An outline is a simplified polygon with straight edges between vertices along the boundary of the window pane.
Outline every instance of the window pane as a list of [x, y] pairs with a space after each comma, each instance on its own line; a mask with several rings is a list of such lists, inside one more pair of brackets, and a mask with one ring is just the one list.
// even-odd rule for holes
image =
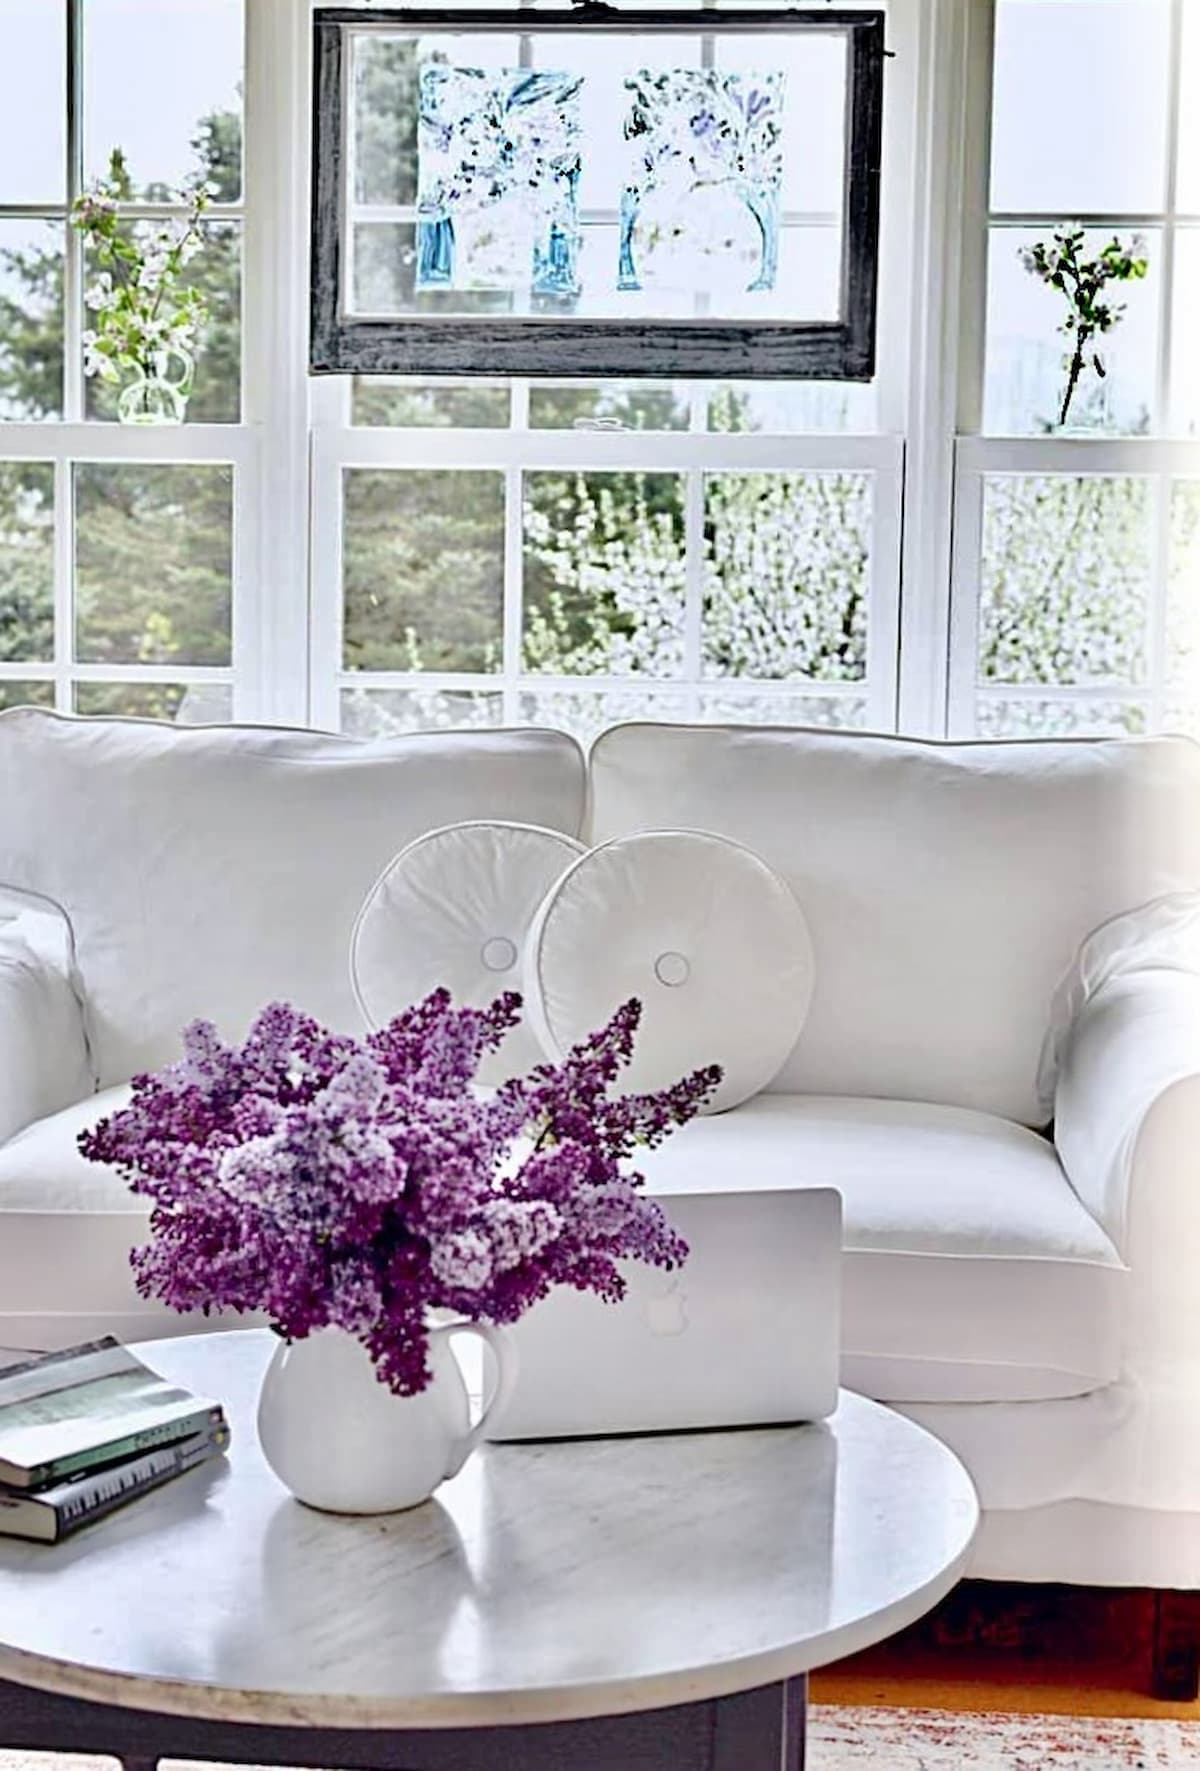
[[[1072, 343], [1058, 330], [1069, 312], [1065, 297], [1024, 268], [1021, 255], [1037, 241], [1051, 242], [1053, 223], [1036, 232], [1007, 228], [992, 229], [990, 243], [984, 429], [991, 434], [1045, 434], [1058, 428]], [[1145, 234], [1149, 270], [1143, 279], [1108, 286], [1107, 300], [1126, 309], [1111, 331], [1094, 342], [1107, 373], [1102, 378], [1094, 369], [1090, 350], [1068, 411], [1067, 426], [1108, 433], [1143, 434], [1151, 428], [1154, 409], [1159, 331], [1158, 286], [1162, 256], [1161, 232]], [[1083, 251], [1091, 258], [1113, 238], [1111, 230], [1089, 230]], [[1119, 234], [1124, 245], [1134, 237], [1128, 228]]]
[[32, 421], [60, 418], [63, 410], [63, 349], [64, 230], [62, 224], [34, 220], [0, 219], [0, 415], [2, 419]]
[[53, 707], [55, 698], [54, 683], [45, 681], [0, 678], [0, 710], [22, 706], [34, 706]]
[[520, 716], [523, 723], [565, 731], [585, 746], [610, 725], [633, 720], [683, 721], [688, 718], [687, 699], [681, 692], [664, 691], [647, 684], [643, 687], [595, 692], [540, 688], [520, 695]]
[[708, 429], [715, 432], [758, 432], [780, 434], [815, 431], [868, 433], [878, 429], [876, 384], [814, 381], [805, 382], [770, 381], [722, 383], [711, 393], [708, 409]]
[[424, 689], [404, 690], [353, 688], [342, 691], [340, 699], [341, 731], [357, 737], [370, 738], [417, 730], [497, 727], [503, 723], [503, 694], [491, 692]]
[[1135, 684], [1144, 678], [1150, 547], [1151, 486], [1146, 480], [1132, 477], [988, 475], [985, 482], [979, 638], [980, 681], [1074, 685], [1098, 680]]
[[701, 697], [700, 717], [707, 721], [731, 724], [774, 725], [795, 725], [828, 728], [863, 728], [867, 723], [867, 702], [861, 698], [845, 696], [810, 696], [765, 694], [748, 696], [708, 693]]
[[369, 35], [357, 36], [353, 41], [353, 186], [356, 202], [374, 205], [412, 205], [417, 193], [417, 159], [418, 63], [416, 40]]
[[1059, 737], [1120, 736], [1142, 733], [1148, 728], [1144, 704], [1112, 700], [1072, 699], [996, 699], [979, 697], [976, 709], [976, 730], [980, 737], [1014, 739]]
[[437, 314], [443, 313], [472, 314], [506, 313], [514, 310], [512, 294], [503, 290], [487, 289], [471, 290], [417, 289], [417, 230], [415, 222], [367, 221], [355, 223], [353, 230], [353, 257], [352, 310], [357, 315], [389, 316], [406, 313]]
[[705, 483], [706, 576], [703, 636], [704, 674], [771, 679], [861, 680], [865, 676], [872, 481], [866, 473], [727, 473], [708, 476]]
[[345, 472], [343, 534], [344, 666], [364, 670], [491, 671], [500, 667], [503, 630], [504, 491], [502, 474], [491, 472], [355, 470]]
[[689, 392], [686, 384], [635, 384], [601, 383], [586, 385], [531, 384], [529, 391], [528, 423], [532, 429], [602, 429], [638, 431], [681, 431], [689, 427]]
[[78, 714], [146, 718], [190, 725], [228, 722], [232, 717], [232, 688], [227, 684], [113, 683], [84, 682], [73, 685], [73, 709]]
[[476, 386], [442, 386], [385, 378], [354, 378], [352, 401], [352, 423], [367, 426], [479, 428], [506, 428], [509, 422], [510, 398], [508, 387]]
[[50, 463], [0, 463], [0, 662], [51, 662], [54, 655], [54, 470]]
[[1183, 30], [1176, 204], [1180, 212], [1200, 215], [1200, 10], [1193, 1], [1183, 6]]
[[526, 669], [544, 674], [673, 677], [682, 674], [685, 577], [683, 534], [683, 478], [675, 473], [536, 473], [525, 476], [524, 660]]
[[[238, 422], [240, 417], [242, 228], [239, 223], [224, 222], [205, 225], [203, 247], [187, 270], [191, 282], [209, 301], [209, 318], [195, 356], [194, 380], [186, 411], [187, 422]], [[110, 384], [91, 377], [85, 390], [88, 418], [114, 420], [122, 384]], [[136, 230], [145, 243], [160, 224], [145, 224]], [[167, 372], [177, 374], [174, 364]]]
[[225, 466], [194, 464], [176, 466], [87, 464], [75, 467], [76, 657], [82, 662], [224, 665], [231, 657], [232, 512], [232, 470]]
[[0, 30], [9, 72], [0, 113], [0, 204], [65, 202], [66, 188], [65, 122], [66, 60], [65, 33], [66, 7], [51, 0], [0, 0]]
[[1169, 0], [998, 0], [996, 22], [991, 207], [1000, 211], [1073, 214], [1160, 210], [1164, 202], [1169, 28]]
[[106, 174], [112, 149], [120, 147], [126, 156], [135, 198], [158, 202], [201, 169], [219, 186], [219, 201], [238, 201], [242, 186], [243, 0], [84, 0], [83, 133], [85, 179], [89, 182]]
[[1188, 730], [1194, 730], [1200, 713], [1200, 480], [1180, 480], [1172, 488], [1171, 515], [1171, 543], [1165, 648], [1167, 699], [1177, 716], [1184, 716]]
[[1171, 375], [1172, 431], [1191, 437], [1200, 436], [1200, 331], [1195, 323], [1200, 311], [1200, 227], [1180, 227], [1176, 233]]

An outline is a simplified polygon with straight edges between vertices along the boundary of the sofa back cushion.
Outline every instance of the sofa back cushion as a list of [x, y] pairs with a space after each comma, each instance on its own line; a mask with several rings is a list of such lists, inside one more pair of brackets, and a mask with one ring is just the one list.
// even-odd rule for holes
[[714, 831], [752, 847], [789, 882], [808, 920], [815, 950], [815, 995], [804, 1031], [772, 1087], [779, 1090], [921, 1100], [983, 1110], [1034, 1126], [1044, 1120], [1037, 1093], [1038, 1060], [1056, 985], [1086, 934], [1102, 920], [1151, 898], [1200, 885], [1200, 747], [1180, 738], [949, 744], [794, 729], [628, 725], [605, 732], [592, 747], [590, 841], [670, 826]]
[[209, 1016], [228, 1035], [240, 1035], [263, 1003], [283, 996], [341, 1030], [362, 1027], [349, 981], [349, 942], [357, 910], [388, 859], [422, 831], [465, 818], [510, 818], [577, 834], [584, 812], [584, 766], [578, 747], [563, 734], [530, 730], [419, 734], [372, 742], [304, 731], [249, 727], [174, 728], [149, 722], [75, 719], [22, 708], [0, 714], [0, 884], [40, 894], [59, 904], [71, 921], [94, 1062], [102, 1088], [178, 1056], [178, 1030], [194, 1015]]

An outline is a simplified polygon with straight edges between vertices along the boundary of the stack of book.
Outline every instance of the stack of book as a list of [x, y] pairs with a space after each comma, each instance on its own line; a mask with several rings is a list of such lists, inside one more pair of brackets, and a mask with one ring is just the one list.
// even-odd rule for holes
[[53, 1543], [226, 1451], [230, 1434], [221, 1406], [169, 1384], [111, 1337], [85, 1345], [34, 1357], [0, 1370], [0, 1533]]

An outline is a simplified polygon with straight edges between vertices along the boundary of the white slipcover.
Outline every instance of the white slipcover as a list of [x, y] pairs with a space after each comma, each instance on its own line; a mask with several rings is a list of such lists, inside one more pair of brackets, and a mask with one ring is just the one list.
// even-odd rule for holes
[[93, 1079], [83, 1028], [82, 1009], [72, 986], [69, 931], [60, 918], [33, 910], [0, 921], [0, 1143], [26, 1125], [91, 1092]]
[[1030, 1125], [1046, 1123], [1036, 1075], [1054, 991], [1086, 934], [1106, 919], [1161, 895], [1200, 888], [1200, 748], [1184, 738], [945, 744], [800, 729], [627, 725], [605, 732], [591, 749], [590, 841], [670, 826], [710, 830], [744, 843], [784, 876], [804, 908], [816, 951], [816, 990], [804, 1030], [773, 1089], [941, 1102], [991, 1112]]
[[31, 708], [0, 712], [0, 885], [42, 893], [70, 919], [93, 1059], [101, 1087], [177, 1057], [179, 1029], [202, 1014], [236, 1037], [265, 1003], [281, 996], [341, 1030], [362, 1027], [346, 970], [350, 934], [359, 906], [390, 855], [433, 826], [480, 816], [510, 818], [577, 834], [583, 812], [584, 774], [581, 751], [565, 734], [532, 730], [411, 735], [369, 743], [320, 733], [253, 727], [176, 728], [150, 722], [74, 719]]

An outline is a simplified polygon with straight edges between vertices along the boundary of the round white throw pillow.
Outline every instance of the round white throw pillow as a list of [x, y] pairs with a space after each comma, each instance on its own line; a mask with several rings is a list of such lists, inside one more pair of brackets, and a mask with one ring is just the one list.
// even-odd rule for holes
[[722, 1111], [759, 1092], [780, 1069], [804, 1027], [813, 989], [814, 955], [806, 919], [790, 888], [763, 860], [739, 844], [700, 831], [646, 832], [611, 841], [583, 855], [552, 885], [530, 930], [525, 959], [525, 999], [529, 1021], [552, 1059], [606, 1023], [621, 1002], [636, 996], [644, 1007], [633, 1063], [624, 1074], [624, 1087], [639, 1091], [661, 1088], [701, 1065], [720, 1063], [725, 1077], [706, 1111]]
[[[352, 987], [366, 1023], [376, 1028], [441, 985], [447, 987], [456, 1003], [483, 1007], [505, 991], [521, 990], [521, 960], [528, 929], [549, 887], [585, 849], [578, 841], [553, 830], [515, 823], [478, 821], [452, 825], [420, 836], [393, 858], [365, 899], [351, 937], [350, 964]], [[483, 1060], [478, 1080], [493, 1085], [544, 1060], [544, 1053], [523, 1019], [497, 1053]]]

